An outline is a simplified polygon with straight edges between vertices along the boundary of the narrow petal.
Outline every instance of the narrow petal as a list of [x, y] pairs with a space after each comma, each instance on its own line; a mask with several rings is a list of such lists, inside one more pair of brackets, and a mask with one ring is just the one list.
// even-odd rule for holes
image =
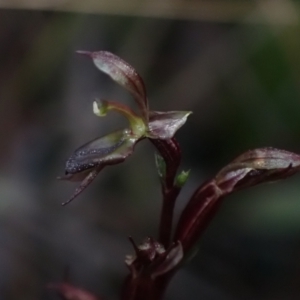
[[151, 111], [149, 114], [148, 137], [155, 139], [171, 139], [175, 134], [180, 127], [183, 126], [187, 119], [187, 117], [192, 113], [189, 111], [173, 111], [165, 112]]
[[112, 79], [125, 88], [132, 94], [136, 101], [141, 111], [143, 117], [146, 122], [148, 119], [148, 103], [145, 86], [143, 80], [133, 67], [125, 61], [119, 57], [109, 52], [105, 51], [92, 52], [86, 51], [76, 51], [80, 54], [86, 55], [92, 58], [94, 63], [98, 69], [110, 76]]
[[88, 174], [82, 181], [78, 187], [76, 188], [74, 193], [66, 202], [62, 203], [63, 207], [72, 201], [88, 187], [93, 181], [102, 169], [104, 167], [97, 167], [99, 168], [92, 169]]

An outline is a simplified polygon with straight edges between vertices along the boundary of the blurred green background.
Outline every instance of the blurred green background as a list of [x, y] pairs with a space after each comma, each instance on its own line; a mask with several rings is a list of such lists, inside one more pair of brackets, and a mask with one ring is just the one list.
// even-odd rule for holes
[[[63, 174], [65, 161], [77, 147], [94, 138], [126, 124], [122, 117], [112, 114], [101, 120], [92, 114], [92, 102], [95, 97], [113, 99], [135, 106], [129, 94], [98, 71], [89, 60], [75, 54], [76, 50], [108, 50], [122, 57], [136, 68], [146, 83], [151, 110], [192, 110], [193, 114], [177, 135], [183, 151], [182, 169], [191, 169], [190, 179], [179, 198], [177, 209], [177, 216], [195, 188], [242, 152], [252, 148], [272, 146], [300, 153], [300, 7], [297, 1], [185, 1], [162, 1], [159, 7], [148, 1], [140, 2], [138, 8], [113, 1], [108, 10], [98, 8], [93, 11], [92, 0], [68, 11], [68, 1], [47, 6], [47, 0], [39, 7], [36, 1], [3, 1], [0, 12], [0, 281], [0, 299], [58, 299], [56, 295], [44, 289], [47, 283], [61, 281], [65, 267], [70, 267], [71, 282], [108, 299], [117, 299], [122, 281], [127, 272], [124, 262], [125, 255], [133, 252], [126, 237], [130, 235], [140, 242], [145, 236], [156, 236], [161, 200], [159, 183], [154, 164], [154, 149], [148, 141], [142, 141], [136, 148], [135, 154], [123, 164], [106, 168], [83, 194], [71, 204], [65, 207], [60, 206], [73, 192], [77, 184], [55, 180], [57, 176]], [[197, 255], [177, 274], [167, 292], [166, 300], [200, 299], [223, 300], [244, 299], [300, 299], [300, 175], [286, 181], [242, 191], [228, 198], [200, 241]]]

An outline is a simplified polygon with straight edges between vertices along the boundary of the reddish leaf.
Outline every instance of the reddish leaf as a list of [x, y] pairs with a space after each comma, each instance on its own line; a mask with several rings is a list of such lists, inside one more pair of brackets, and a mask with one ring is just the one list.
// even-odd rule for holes
[[300, 170], [300, 155], [283, 150], [272, 148], [263, 148], [248, 151], [238, 157], [225, 167], [210, 181], [200, 186], [195, 192], [181, 215], [175, 234], [175, 240], [181, 240], [185, 252], [188, 251], [198, 239], [199, 235], [206, 227], [220, 206], [221, 200], [225, 196], [240, 189], [258, 184], [286, 178], [294, 174]]
[[266, 182], [270, 182], [286, 178], [300, 170], [300, 156], [297, 154], [283, 150], [272, 148], [262, 148], [260, 149], [250, 150], [235, 159], [218, 173], [215, 179], [217, 184], [223, 191], [227, 193], [234, 189], [239, 189]]

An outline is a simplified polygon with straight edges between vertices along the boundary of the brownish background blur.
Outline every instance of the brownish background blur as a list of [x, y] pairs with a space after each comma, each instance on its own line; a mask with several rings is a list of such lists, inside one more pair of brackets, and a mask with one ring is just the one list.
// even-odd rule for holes
[[[92, 102], [95, 97], [114, 99], [135, 106], [129, 94], [98, 71], [90, 61], [74, 54], [76, 50], [108, 50], [122, 57], [134, 66], [145, 80], [152, 110], [193, 110], [193, 114], [177, 135], [183, 150], [183, 169], [191, 169], [190, 179], [179, 199], [177, 214], [197, 186], [240, 153], [251, 148], [272, 146], [300, 153], [300, 5], [298, 1], [281, 0], [267, 1], [128, 1], [1, 1], [0, 16], [0, 299], [10, 300], [59, 299], [44, 288], [47, 283], [61, 280], [65, 268], [70, 266], [71, 282], [108, 299], [117, 299], [122, 280], [127, 271], [123, 262], [126, 254], [133, 253], [126, 237], [131, 235], [138, 241], [149, 235], [156, 236], [161, 201], [152, 145], [145, 140], [137, 146], [134, 155], [123, 164], [105, 169], [92, 186], [69, 206], [61, 207], [60, 203], [68, 199], [77, 184], [57, 181], [56, 176], [63, 173], [66, 158], [80, 145], [126, 124], [122, 117], [112, 114], [101, 120], [92, 114]], [[199, 243], [199, 249], [196, 257], [177, 274], [168, 290], [166, 300], [198, 299], [213, 300], [254, 299], [291, 300], [300, 298], [300, 175], [286, 181], [237, 193], [227, 200]]]

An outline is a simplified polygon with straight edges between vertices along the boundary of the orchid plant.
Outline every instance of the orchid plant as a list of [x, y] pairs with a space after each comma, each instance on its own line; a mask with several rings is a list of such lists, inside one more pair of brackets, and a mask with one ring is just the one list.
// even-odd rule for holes
[[[136, 144], [143, 139], [147, 139], [157, 148], [156, 163], [161, 184], [162, 196], [162, 208], [157, 239], [149, 236], [141, 244], [137, 244], [130, 238], [135, 253], [126, 257], [125, 262], [130, 272], [124, 283], [121, 293], [121, 300], [161, 300], [172, 277], [188, 257], [191, 251], [196, 245], [201, 234], [212, 219], [226, 196], [238, 190], [259, 184], [286, 178], [294, 174], [300, 170], [300, 155], [283, 150], [272, 148], [263, 148], [250, 150], [239, 156], [217, 173], [215, 177], [200, 185], [189, 199], [179, 218], [177, 224], [173, 224], [173, 214], [176, 200], [189, 175], [189, 171], [178, 171], [181, 159], [181, 149], [174, 136], [177, 131], [186, 121], [191, 111], [170, 111], [166, 112], [150, 111], [144, 83], [142, 79], [133, 67], [119, 57], [109, 52], [103, 51], [96, 52], [78, 51], [78, 53], [87, 56], [92, 59], [97, 68], [108, 75], [116, 82], [129, 91], [138, 105], [138, 112], [118, 102], [103, 100], [95, 100], [93, 104], [93, 112], [98, 116], [103, 117], [110, 111], [115, 111], [125, 116], [129, 124], [128, 128], [122, 129], [91, 141], [77, 149], [66, 162], [66, 171], [62, 179], [82, 182], [71, 197], [63, 206], [75, 199], [95, 178], [105, 166], [121, 163], [132, 153]], [[71, 285], [67, 282], [49, 285], [52, 289], [56, 290], [64, 300], [98, 300], [103, 299]]]

